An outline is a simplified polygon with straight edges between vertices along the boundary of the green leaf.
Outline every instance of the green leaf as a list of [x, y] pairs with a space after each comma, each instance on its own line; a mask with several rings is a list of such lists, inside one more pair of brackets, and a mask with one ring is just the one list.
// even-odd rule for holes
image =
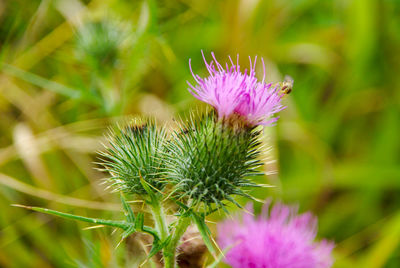
[[129, 226], [127, 230], [125, 230], [122, 234], [122, 240], [126, 239], [128, 236], [136, 232], [136, 228], [135, 227], [131, 225], [132, 226]]
[[121, 192], [121, 201], [123, 205], [123, 208], [125, 212], [126, 217], [128, 222], [133, 223], [135, 222], [135, 216], [132, 209], [128, 203], [127, 203], [125, 198], [123, 194]]
[[13, 206], [27, 209], [47, 214], [53, 215], [64, 218], [68, 219], [82, 221], [102, 225], [119, 228], [125, 231], [123, 235], [127, 236], [131, 234], [138, 229], [135, 227], [139, 227], [141, 231], [152, 235], [155, 239], [159, 239], [157, 232], [153, 228], [143, 225], [144, 219], [143, 213], [139, 213], [136, 219], [134, 224], [124, 221], [116, 221], [101, 219], [85, 217], [57, 211], [49, 209], [37, 207], [26, 206], [22, 205], [14, 204]]
[[138, 231], [142, 231], [144, 227], [144, 214], [143, 212], [139, 212], [137, 215], [134, 225], [134, 228]]
[[15, 204], [14, 206], [23, 208], [43, 213], [57, 216], [68, 219], [82, 221], [97, 224], [103, 225], [120, 228], [124, 230], [127, 230], [130, 226], [130, 224], [124, 221], [116, 221], [101, 219], [85, 217], [57, 211], [49, 209], [37, 207], [35, 207], [20, 205]]
[[158, 201], [158, 199], [155, 192], [154, 191], [150, 186], [143, 178], [144, 177], [140, 176], [140, 182], [142, 186], [145, 190], [149, 196], [151, 200], [150, 202], [153, 204], [156, 204]]
[[213, 246], [213, 244], [210, 237], [211, 233], [211, 232], [205, 222], [204, 216], [201, 216], [193, 212], [191, 212], [191, 216], [197, 226], [200, 233], [206, 246], [212, 255], [215, 256], [216, 254], [216, 252]]
[[189, 212], [190, 214], [190, 208], [185, 204], [177, 200], [174, 200], [172, 197], [171, 199], [175, 201], [175, 203], [181, 207], [182, 209], [183, 207], [184, 213], [181, 213], [181, 215], [185, 215], [184, 214]]
[[153, 243], [152, 247], [147, 258], [148, 259], [152, 257], [160, 251], [171, 241], [172, 235], [169, 235], [165, 240], [161, 242], [158, 240], [154, 240]]

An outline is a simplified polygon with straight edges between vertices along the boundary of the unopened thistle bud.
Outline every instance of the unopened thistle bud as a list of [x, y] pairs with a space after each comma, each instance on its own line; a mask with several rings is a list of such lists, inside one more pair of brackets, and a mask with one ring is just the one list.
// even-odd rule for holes
[[230, 201], [238, 205], [232, 196], [237, 195], [248, 196], [241, 187], [253, 187], [257, 185], [248, 180], [248, 176], [261, 174], [256, 170], [263, 164], [257, 158], [260, 152], [259, 149], [260, 145], [259, 136], [260, 132], [253, 128], [234, 128], [225, 122], [218, 121], [214, 112], [199, 118], [190, 120], [180, 131], [175, 133], [174, 138], [174, 142], [169, 143], [166, 161], [167, 168], [166, 173], [166, 177], [175, 185], [174, 192], [177, 197], [181, 199], [190, 199], [193, 205], [201, 203], [209, 206], [214, 203], [219, 207], [224, 208], [224, 201]]
[[163, 153], [166, 135], [164, 129], [157, 130], [154, 122], [148, 121], [143, 123], [134, 122], [127, 126], [111, 131], [108, 139], [109, 145], [106, 150], [100, 153], [103, 167], [111, 174], [109, 181], [114, 188], [132, 194], [147, 194], [140, 181], [141, 177], [154, 188], [159, 189], [163, 188], [163, 183], [159, 178], [163, 166], [159, 156]]
[[88, 23], [80, 27], [77, 36], [77, 55], [85, 64], [98, 71], [104, 70], [108, 68], [113, 68], [117, 63], [120, 51], [120, 46], [127, 34], [123, 31], [121, 29], [120, 25], [114, 21], [106, 20], [105, 21], [93, 22]]

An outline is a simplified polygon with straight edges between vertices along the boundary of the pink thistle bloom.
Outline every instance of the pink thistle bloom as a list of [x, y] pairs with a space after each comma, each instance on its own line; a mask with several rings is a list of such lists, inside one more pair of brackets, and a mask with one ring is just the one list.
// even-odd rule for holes
[[191, 67], [191, 60], [189, 60], [190, 70], [197, 84], [194, 86], [188, 82], [190, 93], [196, 98], [213, 106], [218, 113], [219, 118], [228, 118], [235, 114], [244, 118], [249, 125], [269, 125], [277, 121], [278, 117], [272, 118], [274, 114], [286, 108], [281, 105], [282, 94], [280, 94], [280, 87], [276, 85], [264, 83], [265, 77], [265, 65], [263, 59], [261, 60], [263, 65], [264, 75], [261, 83], [255, 76], [255, 72], [257, 57], [255, 57], [254, 64], [249, 56], [250, 70], [248, 75], [247, 70], [242, 73], [238, 62], [239, 58], [238, 55], [236, 65], [229, 56], [230, 64], [226, 63], [225, 69], [216, 59], [214, 53], [211, 53], [213, 60], [208, 64], [202, 51], [203, 58], [208, 71], [210, 75], [203, 79], [199, 75], [195, 75]]
[[[317, 220], [311, 213], [297, 214], [297, 208], [278, 204], [274, 206], [269, 210], [270, 205], [269, 201], [263, 208], [261, 215], [255, 218], [250, 215], [243, 215], [243, 222], [238, 219], [232, 219], [218, 224], [218, 229], [219, 237], [218, 242], [221, 247], [229, 249], [225, 256], [225, 262], [235, 268], [329, 268], [333, 263], [331, 252], [335, 243], [324, 240], [320, 242], [315, 242], [317, 227]], [[248, 208], [252, 211], [252, 207]]]

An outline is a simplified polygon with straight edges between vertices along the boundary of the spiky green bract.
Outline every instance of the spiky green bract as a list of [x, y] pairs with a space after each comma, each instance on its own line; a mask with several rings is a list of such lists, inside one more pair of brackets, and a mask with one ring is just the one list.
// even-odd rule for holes
[[256, 187], [257, 185], [249, 180], [248, 176], [260, 175], [257, 169], [263, 164], [257, 159], [260, 153], [260, 131], [255, 128], [222, 120], [217, 120], [216, 114], [212, 112], [195, 119], [189, 120], [184, 127], [173, 135], [173, 140], [168, 145], [167, 157], [165, 157], [166, 167], [166, 176], [174, 185], [173, 195], [180, 199], [189, 199], [192, 206], [202, 203], [211, 208], [211, 204], [216, 204], [219, 208], [224, 208], [224, 199], [238, 205], [232, 196], [237, 195], [248, 196], [241, 187]]
[[141, 177], [152, 187], [158, 190], [162, 189], [164, 185], [160, 179], [160, 175], [163, 168], [163, 164], [160, 160], [160, 156], [165, 149], [165, 144], [166, 134], [163, 128], [157, 129], [153, 121], [149, 120], [145, 122], [133, 122], [123, 128], [119, 127], [115, 130], [112, 130], [109, 136], [109, 145], [106, 150], [100, 153], [103, 167], [111, 174], [109, 181], [115, 190], [135, 194], [143, 195], [147, 194], [141, 182]]

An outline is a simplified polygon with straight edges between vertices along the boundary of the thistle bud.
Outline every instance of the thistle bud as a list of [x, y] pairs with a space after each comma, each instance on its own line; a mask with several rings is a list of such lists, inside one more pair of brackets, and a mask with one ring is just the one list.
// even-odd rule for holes
[[103, 71], [115, 67], [119, 56], [121, 44], [126, 36], [126, 33], [120, 29], [119, 24], [110, 20], [104, 20], [106, 21], [92, 22], [88, 23], [79, 28], [77, 35], [77, 55], [80, 60], [96, 71]]
[[242, 189], [244, 186], [258, 186], [247, 179], [248, 176], [260, 174], [257, 170], [263, 163], [256, 159], [260, 152], [259, 149], [260, 142], [259, 140], [260, 132], [253, 127], [234, 127], [226, 121], [218, 120], [216, 113], [210, 113], [199, 118], [190, 120], [180, 131], [175, 133], [173, 142], [169, 142], [167, 156], [165, 160], [168, 167], [166, 171], [166, 177], [175, 185], [174, 192], [175, 196], [182, 199], [190, 199], [193, 205], [201, 203], [209, 206], [213, 203], [222, 208], [224, 207], [224, 200], [230, 201], [238, 205], [231, 195], [237, 195], [248, 196]]
[[159, 159], [164, 149], [166, 135], [164, 129], [157, 130], [155, 123], [151, 121], [146, 122], [134, 122], [127, 126], [122, 128], [118, 127], [117, 130], [112, 130], [108, 138], [109, 144], [106, 150], [100, 153], [102, 160], [102, 164], [105, 170], [109, 172], [112, 176], [108, 179], [113, 188], [132, 194], [147, 194], [140, 181], [141, 177], [154, 188], [159, 189], [163, 188], [163, 182], [159, 179], [161, 171], [163, 167], [162, 163]]

